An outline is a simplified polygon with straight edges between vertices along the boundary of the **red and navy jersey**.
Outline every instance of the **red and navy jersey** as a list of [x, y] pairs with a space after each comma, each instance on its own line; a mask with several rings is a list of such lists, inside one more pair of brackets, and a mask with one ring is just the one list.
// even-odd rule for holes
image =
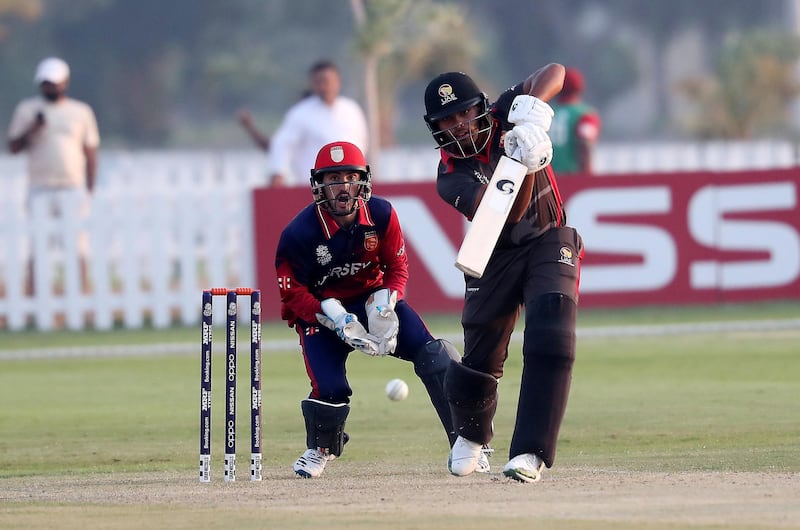
[[349, 228], [340, 228], [331, 214], [316, 204], [308, 205], [288, 224], [281, 234], [276, 254], [276, 271], [281, 300], [281, 316], [292, 327], [299, 319], [309, 323], [316, 323], [316, 313], [321, 313], [321, 299], [337, 298], [345, 305], [378, 289], [385, 288], [398, 291], [398, 298], [402, 299], [408, 277], [408, 268], [404, 239], [396, 212], [387, 200], [374, 196], [357, 210], [356, 220]]
[[[437, 179], [437, 190], [441, 198], [462, 213], [467, 219], [471, 220], [477, 208], [477, 197], [482, 186], [488, 183], [501, 157], [505, 153], [502, 143], [504, 133], [514, 127], [507, 119], [508, 113], [514, 97], [524, 93], [522, 82], [506, 90], [490, 108], [490, 115], [493, 121], [492, 135], [484, 150], [477, 155], [469, 158], [455, 158], [442, 148]], [[550, 228], [562, 226], [566, 223], [562, 200], [551, 167], [548, 166], [534, 175], [535, 181], [527, 210], [522, 220], [514, 225], [506, 225], [498, 241], [498, 246], [505, 247], [518, 245], [541, 235]]]

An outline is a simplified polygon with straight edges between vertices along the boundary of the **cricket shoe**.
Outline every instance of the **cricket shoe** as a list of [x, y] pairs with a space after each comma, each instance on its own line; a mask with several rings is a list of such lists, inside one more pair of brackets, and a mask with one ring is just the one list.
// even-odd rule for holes
[[335, 458], [331, 455], [327, 456], [315, 449], [307, 449], [297, 460], [293, 465], [293, 469], [299, 478], [319, 478], [323, 472], [326, 465], [327, 461]]
[[481, 453], [476, 467], [474, 472], [481, 473], [489, 473], [491, 470], [489, 460], [489, 458], [494, 451], [488, 444], [484, 444], [481, 449]]
[[[469, 440], [459, 435], [451, 449], [448, 461], [448, 469], [450, 473], [456, 476], [466, 476], [476, 471], [482, 456], [486, 458], [482, 451], [483, 445]], [[486, 464], [488, 468], [488, 458]]]
[[528, 483], [536, 482], [541, 479], [541, 475], [545, 465], [541, 458], [536, 455], [528, 453], [518, 455], [513, 458], [504, 466], [503, 473], [506, 476], [521, 482]]

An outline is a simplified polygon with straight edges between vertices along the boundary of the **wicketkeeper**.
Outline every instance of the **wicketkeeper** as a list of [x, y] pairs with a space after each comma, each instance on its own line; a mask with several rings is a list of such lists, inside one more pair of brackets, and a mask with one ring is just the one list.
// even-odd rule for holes
[[[293, 466], [295, 473], [304, 478], [320, 477], [327, 462], [340, 455], [348, 438], [345, 429], [352, 390], [347, 381], [345, 363], [353, 350], [375, 357], [389, 356], [412, 362], [429, 395], [451, 445], [456, 439], [444, 390], [445, 373], [452, 360], [461, 357], [451, 344], [433, 337], [420, 317], [403, 298], [408, 272], [405, 244], [396, 212], [388, 201], [372, 196], [371, 174], [363, 153], [353, 143], [335, 142], [321, 147], [310, 180], [314, 202], [301, 210], [282, 232], [276, 254], [276, 270], [282, 305], [282, 316], [298, 333], [312, 392], [300, 403], [306, 426], [306, 450]], [[481, 452], [480, 471], [490, 470], [486, 454]]]

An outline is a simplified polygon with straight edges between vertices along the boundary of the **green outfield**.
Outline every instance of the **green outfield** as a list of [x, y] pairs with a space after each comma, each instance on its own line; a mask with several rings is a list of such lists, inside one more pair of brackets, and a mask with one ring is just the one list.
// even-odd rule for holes
[[[588, 336], [580, 339], [571, 396], [562, 430], [556, 468], [622, 473], [749, 472], [799, 475], [800, 469], [798, 398], [800, 391], [800, 328], [768, 331], [753, 330], [646, 336]], [[4, 491], [23, 478], [68, 480], [103, 475], [173, 474], [190, 483], [197, 480], [199, 372], [199, 332], [193, 328], [162, 331], [38, 334], [30, 332], [3, 335], [0, 352], [27, 348], [99, 346], [106, 344], [198, 343], [197, 349], [171, 355], [21, 359], [0, 361], [0, 500], [10, 500]], [[344, 459], [335, 466], [384, 464], [393, 469], [410, 460], [445, 474], [446, 442], [423, 388], [408, 362], [353, 354], [347, 368], [354, 393], [347, 429], [351, 436]], [[290, 465], [304, 448], [304, 432], [299, 403], [309, 389], [299, 351], [266, 351], [263, 362], [264, 464], [269, 476], [292, 476]], [[585, 312], [581, 317], [580, 330], [629, 325], [799, 318], [800, 303], [705, 308]], [[499, 468], [505, 460], [515, 413], [521, 363], [520, 344], [513, 344], [501, 384], [493, 464]], [[0, 506], [0, 528], [42, 525], [72, 503], [13, 500]], [[216, 336], [214, 375], [214, 481], [221, 481], [222, 350], [221, 330]], [[240, 372], [239, 411], [239, 478], [245, 481], [249, 456], [246, 372]], [[108, 511], [122, 527], [134, 527], [142, 513], [129, 505], [115, 511], [113, 503], [96, 508], [95, 518]], [[390, 402], [382, 393], [385, 383], [396, 376], [409, 382], [410, 394], [406, 401]], [[430, 317], [434, 333], [458, 333], [457, 317]], [[291, 333], [278, 324], [265, 325], [264, 339], [291, 339]], [[637, 527], [627, 520], [607, 527]], [[283, 528], [306, 528], [284, 523]]]

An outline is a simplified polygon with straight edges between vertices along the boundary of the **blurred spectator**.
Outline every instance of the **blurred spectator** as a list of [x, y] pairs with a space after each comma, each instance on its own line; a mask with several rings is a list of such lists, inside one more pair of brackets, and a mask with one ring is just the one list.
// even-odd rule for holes
[[[269, 135], [260, 130], [256, 124], [253, 116], [250, 110], [246, 108], [242, 108], [237, 113], [237, 119], [239, 123], [246, 132], [256, 146], [263, 151], [269, 151], [270, 143], [270, 139]], [[298, 99], [300, 101], [312, 95], [314, 93], [310, 88], [303, 91]]]
[[[70, 69], [67, 63], [60, 58], [50, 57], [39, 62], [33, 82], [39, 87], [40, 95], [25, 99], [16, 106], [8, 130], [8, 148], [13, 154], [25, 150], [28, 156], [28, 208], [36, 201], [47, 201], [47, 210], [57, 217], [61, 216], [59, 204], [77, 204], [82, 218], [88, 217], [90, 209], [90, 197], [95, 185], [98, 146], [100, 141], [95, 114], [88, 104], [66, 96], [70, 78]], [[81, 271], [84, 289], [88, 288], [87, 273], [88, 235], [81, 232], [78, 246], [81, 257]], [[33, 293], [32, 261], [29, 267], [28, 292]]]
[[237, 118], [240, 124], [245, 130], [254, 143], [263, 151], [269, 151], [270, 139], [268, 135], [259, 130], [255, 123], [254, 119], [251, 113], [248, 109], [240, 109], [237, 114]]
[[333, 62], [323, 60], [313, 64], [309, 71], [309, 80], [312, 94], [292, 106], [287, 112], [283, 121], [272, 137], [269, 148], [270, 154], [271, 186], [277, 187], [281, 186], [308, 185], [309, 168], [314, 167], [317, 153], [322, 146], [335, 141], [347, 141], [353, 143], [366, 153], [368, 138], [366, 118], [362, 109], [354, 100], [340, 95], [341, 80], [338, 68]]
[[551, 105], [555, 113], [549, 133], [553, 144], [552, 168], [556, 174], [577, 173], [593, 173], [593, 149], [598, 139], [601, 127], [601, 120], [594, 108], [583, 102], [584, 78], [580, 71], [575, 68], [567, 67], [563, 88]]

